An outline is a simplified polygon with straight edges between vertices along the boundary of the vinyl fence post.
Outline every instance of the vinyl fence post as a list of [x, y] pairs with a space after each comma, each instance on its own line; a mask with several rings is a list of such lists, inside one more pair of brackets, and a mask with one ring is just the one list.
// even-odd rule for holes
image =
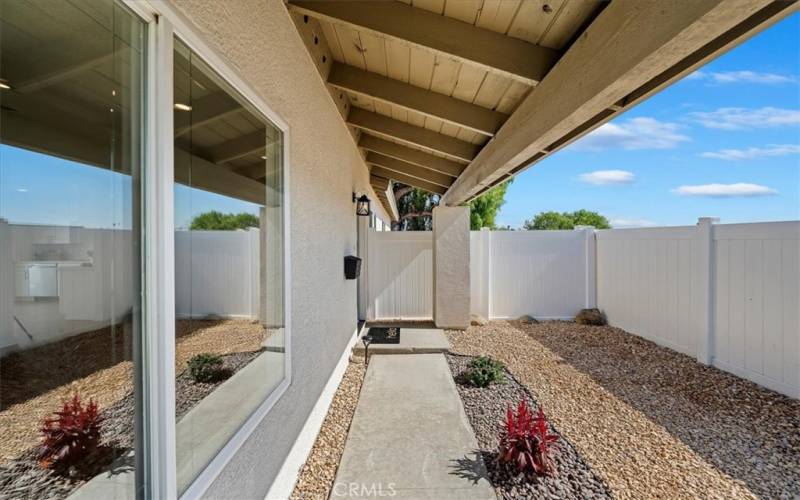
[[714, 289], [713, 285], [714, 275], [714, 264], [713, 225], [719, 221], [719, 217], [702, 217], [698, 219], [696, 237], [697, 241], [698, 261], [697, 275], [698, 283], [697, 336], [696, 352], [698, 361], [705, 364], [711, 364], [713, 360], [714, 344]]
[[595, 228], [592, 226], [576, 225], [573, 230], [583, 232], [584, 242], [585, 270], [584, 301], [584, 308], [595, 308], [597, 300], [596, 287], [596, 247]]
[[492, 294], [491, 285], [491, 228], [483, 227], [480, 232], [481, 238], [480, 237], [481, 246], [480, 257], [479, 278], [481, 283], [480, 288], [480, 314], [486, 321], [490, 320], [491, 306], [491, 298]]

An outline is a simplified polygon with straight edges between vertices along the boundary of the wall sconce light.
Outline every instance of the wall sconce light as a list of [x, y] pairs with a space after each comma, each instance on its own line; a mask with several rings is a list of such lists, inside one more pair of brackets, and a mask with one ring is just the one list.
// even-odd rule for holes
[[370, 200], [364, 193], [359, 197], [357, 193], [353, 192], [352, 195], [352, 201], [357, 204], [356, 207], [356, 216], [371, 216], [370, 204]]

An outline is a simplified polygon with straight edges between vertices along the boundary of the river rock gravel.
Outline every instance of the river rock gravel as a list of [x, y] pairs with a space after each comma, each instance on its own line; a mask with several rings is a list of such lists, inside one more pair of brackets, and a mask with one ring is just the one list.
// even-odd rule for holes
[[540, 408], [525, 386], [519, 383], [508, 370], [504, 370], [506, 382], [482, 388], [474, 387], [464, 379], [464, 374], [469, 368], [469, 363], [474, 357], [447, 354], [446, 358], [457, 384], [457, 389], [462, 400], [466, 414], [475, 432], [489, 476], [498, 498], [511, 500], [541, 498], [576, 499], [611, 498], [610, 490], [600, 477], [594, 473], [567, 439], [559, 435], [558, 429], [552, 428], [550, 432], [560, 436], [554, 454], [556, 473], [551, 476], [541, 476], [530, 478], [517, 473], [511, 464], [500, 464], [497, 459], [498, 438], [502, 420], [508, 407], [515, 408], [524, 397], [534, 413]]
[[571, 442], [584, 461], [606, 482], [615, 498], [751, 498], [800, 499], [800, 402], [771, 391], [611, 326], [587, 326], [565, 321], [545, 321], [535, 324], [493, 320], [488, 325], [447, 332], [453, 352], [474, 356], [487, 355], [503, 362], [544, 408], [552, 424]]
[[363, 362], [363, 357], [353, 356], [347, 367], [312, 449], [300, 473], [295, 487], [291, 496], [291, 500], [325, 500], [329, 497], [344, 448], [347, 436], [357, 404], [366, 368]]

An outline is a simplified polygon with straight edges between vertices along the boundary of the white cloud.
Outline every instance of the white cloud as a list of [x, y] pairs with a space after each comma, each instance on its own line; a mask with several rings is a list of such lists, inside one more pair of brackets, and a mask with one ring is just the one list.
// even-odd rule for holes
[[648, 227], [652, 227], [657, 225], [657, 223], [646, 219], [630, 218], [619, 218], [617, 219], [611, 219], [610, 223], [613, 228], [625, 228]]
[[582, 174], [579, 177], [581, 181], [592, 184], [597, 185], [624, 184], [628, 184], [635, 181], [635, 175], [631, 172], [623, 170], [601, 170]]
[[28, 189], [26, 188], [19, 188], [18, 187], [17, 192], [23, 193], [28, 192]]
[[653, 118], [645, 117], [636, 117], [624, 123], [607, 123], [599, 127], [575, 143], [574, 148], [580, 150], [586, 150], [595, 151], [616, 148], [627, 150], [658, 149], [670, 149], [676, 147], [679, 143], [688, 141], [689, 137], [678, 133], [679, 125], [667, 122], [661, 122]]
[[683, 196], [727, 197], [746, 197], [769, 196], [777, 193], [777, 191], [768, 187], [762, 185], [747, 183], [722, 184], [712, 183], [713, 184], [693, 185], [684, 185], [672, 190], [672, 192]]
[[715, 84], [742, 83], [767, 84], [780, 84], [797, 82], [797, 78], [793, 76], [782, 75], [773, 73], [757, 72], [746, 70], [738, 71], [716, 72], [710, 72], [696, 71], [685, 77], [689, 80], [705, 80]]
[[781, 145], [769, 145], [764, 148], [753, 147], [746, 149], [724, 149], [714, 152], [705, 152], [701, 154], [702, 157], [716, 159], [731, 161], [750, 160], [767, 157], [783, 156], [793, 154], [800, 154], [800, 145], [785, 144]]
[[730, 107], [731, 108], [722, 108], [709, 112], [694, 112], [689, 114], [690, 118], [708, 128], [727, 130], [739, 130], [757, 128], [770, 128], [791, 125], [800, 124], [800, 110], [787, 109], [768, 107], [754, 109]]

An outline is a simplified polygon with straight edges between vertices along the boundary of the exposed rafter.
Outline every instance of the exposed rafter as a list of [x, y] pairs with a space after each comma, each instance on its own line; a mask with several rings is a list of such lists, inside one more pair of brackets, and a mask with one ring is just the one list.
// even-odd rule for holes
[[208, 124], [241, 111], [245, 109], [225, 92], [217, 92], [192, 100], [191, 104], [192, 108], [190, 112], [175, 110], [175, 136], [179, 137], [187, 133], [194, 128]]
[[543, 151], [555, 151], [607, 121], [617, 113], [613, 106], [626, 107], [663, 88], [744, 39], [797, 9], [797, 3], [765, 0], [701, 0], [681, 2], [665, 2], [661, 0], [615, 0], [605, 8], [547, 76], [526, 98], [511, 117], [452, 186], [442, 201], [450, 206], [466, 202], [486, 188], [522, 170], [544, 156]]
[[209, 151], [207, 155], [213, 163], [219, 164], [231, 161], [258, 152], [264, 154], [267, 141], [265, 130], [261, 130], [229, 140], [214, 147]]
[[373, 152], [369, 152], [366, 158], [366, 162], [371, 164], [380, 166], [398, 173], [404, 174], [445, 187], [449, 187], [455, 178], [410, 163]]
[[427, 153], [420, 150], [411, 148], [366, 134], [362, 134], [358, 146], [364, 149], [378, 153], [424, 167], [453, 177], [457, 177], [462, 173], [466, 166], [460, 163]]
[[335, 87], [369, 97], [443, 120], [444, 121], [491, 137], [508, 117], [508, 115], [448, 96], [434, 92], [341, 63], [334, 63], [327, 82]]
[[382, 178], [374, 175], [370, 175], [370, 181], [371, 185], [378, 191], [386, 191], [389, 187], [390, 182], [388, 179]]
[[356, 127], [379, 135], [391, 137], [462, 160], [469, 161], [473, 160], [481, 148], [477, 145], [403, 122], [375, 113], [358, 108], [352, 108], [348, 115], [347, 122]]
[[294, 10], [303, 14], [401, 40], [435, 52], [444, 53], [463, 62], [476, 65], [486, 70], [502, 74], [534, 86], [557, 62], [559, 55], [557, 51], [514, 38], [399, 2], [375, 1], [292, 1], [289, 5]]
[[371, 166], [371, 174], [376, 176], [381, 177], [419, 188], [436, 194], [444, 194], [447, 188], [422, 180], [415, 177], [395, 172], [379, 166]]

